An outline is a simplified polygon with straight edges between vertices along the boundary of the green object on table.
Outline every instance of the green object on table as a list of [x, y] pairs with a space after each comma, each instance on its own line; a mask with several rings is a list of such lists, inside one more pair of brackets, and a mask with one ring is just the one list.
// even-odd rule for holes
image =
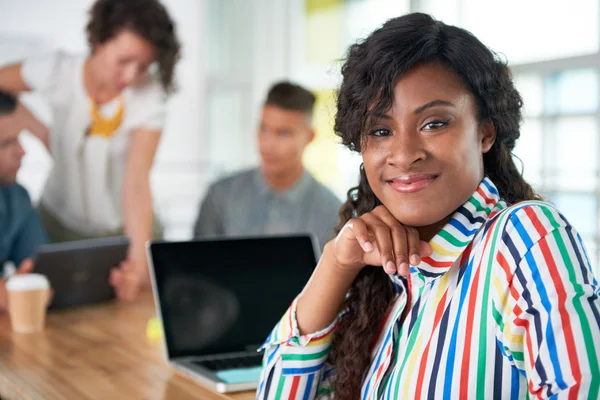
[[226, 383], [230, 384], [259, 381], [262, 366], [257, 367], [232, 369], [219, 371], [215, 374]]

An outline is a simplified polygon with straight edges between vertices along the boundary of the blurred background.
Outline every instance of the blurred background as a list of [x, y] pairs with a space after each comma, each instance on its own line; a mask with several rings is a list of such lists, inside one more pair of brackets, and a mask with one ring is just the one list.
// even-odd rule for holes
[[[525, 100], [525, 119], [515, 155], [522, 161], [525, 177], [549, 200], [557, 204], [582, 235], [596, 272], [600, 274], [600, 175], [599, 104], [600, 82], [600, 9], [598, 0], [361, 0], [162, 0], [175, 20], [183, 46], [183, 57], [177, 68], [178, 93], [170, 100], [167, 124], [152, 175], [155, 206], [164, 226], [167, 239], [189, 239], [199, 203], [210, 181], [234, 171], [255, 165], [258, 160], [255, 143], [257, 117], [267, 89], [276, 79], [291, 79], [313, 90], [318, 97], [316, 116], [317, 138], [306, 153], [306, 165], [316, 178], [331, 188], [341, 198], [357, 181], [360, 158], [339, 146], [331, 128], [335, 110], [335, 91], [340, 82], [340, 64], [348, 45], [362, 38], [389, 18], [413, 11], [426, 12], [443, 21], [468, 29], [493, 50], [509, 61], [517, 86]], [[72, 52], [87, 51], [84, 27], [92, 0], [0, 0], [0, 65], [42, 51], [60, 48]], [[27, 153], [18, 179], [37, 201], [52, 161], [41, 144], [26, 134], [21, 137]], [[40, 100], [30, 95], [25, 100], [45, 121], [49, 121], [49, 112]]]

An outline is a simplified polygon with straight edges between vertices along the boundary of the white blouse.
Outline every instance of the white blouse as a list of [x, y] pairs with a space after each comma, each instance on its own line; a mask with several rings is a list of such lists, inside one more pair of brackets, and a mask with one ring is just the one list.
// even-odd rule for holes
[[[141, 128], [155, 130], [164, 127], [166, 95], [157, 78], [151, 77], [137, 86], [123, 90], [124, 115], [121, 125], [111, 137], [89, 136], [86, 133], [92, 121], [90, 114], [91, 103], [86, 93], [83, 82], [83, 69], [87, 55], [74, 56], [61, 52], [52, 52], [29, 58], [23, 62], [21, 73], [24, 80], [32, 90], [41, 94], [50, 105], [53, 116], [50, 128], [50, 149], [54, 163], [40, 201], [65, 227], [87, 235], [102, 235], [122, 228], [121, 195], [129, 140], [134, 129]], [[112, 115], [118, 106], [118, 98], [100, 108], [101, 114]]]

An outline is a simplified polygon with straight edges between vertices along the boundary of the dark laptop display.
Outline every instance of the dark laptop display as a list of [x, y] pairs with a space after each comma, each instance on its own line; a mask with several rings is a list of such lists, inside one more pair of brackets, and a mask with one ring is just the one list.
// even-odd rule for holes
[[257, 349], [307, 282], [316, 265], [317, 259], [311, 238], [307, 236], [205, 240], [178, 243], [154, 242], [150, 247], [154, 272], [155, 288], [159, 301], [169, 359], [185, 357], [252, 351]]

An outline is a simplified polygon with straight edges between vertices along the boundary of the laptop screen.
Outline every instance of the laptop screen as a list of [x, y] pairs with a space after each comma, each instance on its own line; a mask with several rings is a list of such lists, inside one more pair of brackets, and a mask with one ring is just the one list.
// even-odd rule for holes
[[251, 350], [255, 350], [264, 342], [274, 326], [306, 284], [316, 265], [316, 256], [312, 239], [308, 236], [264, 237], [260, 238], [201, 240], [186, 242], [157, 242], [151, 244], [150, 250], [154, 272], [155, 287], [159, 300], [169, 358], [208, 355]]

